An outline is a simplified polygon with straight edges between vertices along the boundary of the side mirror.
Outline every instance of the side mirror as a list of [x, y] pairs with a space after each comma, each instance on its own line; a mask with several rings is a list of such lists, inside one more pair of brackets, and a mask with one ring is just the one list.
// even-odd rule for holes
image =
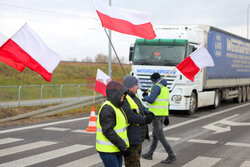
[[197, 47], [193, 46], [192, 51], [193, 53], [196, 49], [197, 51]]
[[129, 61], [132, 61], [133, 56], [134, 52], [134, 45], [132, 45], [130, 46], [129, 57]]

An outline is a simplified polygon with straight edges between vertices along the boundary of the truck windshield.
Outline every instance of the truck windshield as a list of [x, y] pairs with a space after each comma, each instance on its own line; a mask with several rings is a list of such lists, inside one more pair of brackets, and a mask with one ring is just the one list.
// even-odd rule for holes
[[175, 66], [181, 62], [183, 59], [184, 61], [185, 53], [185, 46], [174, 46], [154, 45], [135, 45], [135, 47], [133, 59], [133, 64], [140, 65], [166, 65]]

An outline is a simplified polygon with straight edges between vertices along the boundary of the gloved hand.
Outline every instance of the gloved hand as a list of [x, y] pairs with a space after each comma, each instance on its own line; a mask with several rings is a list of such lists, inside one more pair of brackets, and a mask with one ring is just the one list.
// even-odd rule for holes
[[126, 157], [130, 155], [130, 152], [128, 148], [124, 149], [126, 150], [121, 151], [123, 156]]
[[165, 126], [169, 125], [169, 118], [170, 117], [166, 116], [164, 121], [164, 125], [167, 125]]
[[143, 97], [148, 96], [148, 92], [146, 90], [142, 95]]
[[151, 112], [147, 113], [146, 114], [146, 119], [145, 123], [148, 124], [150, 124], [154, 118], [155, 117], [153, 113]]

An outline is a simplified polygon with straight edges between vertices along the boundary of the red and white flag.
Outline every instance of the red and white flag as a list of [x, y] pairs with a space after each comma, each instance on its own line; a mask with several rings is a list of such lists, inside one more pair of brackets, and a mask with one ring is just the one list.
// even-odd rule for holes
[[109, 78], [111, 77], [109, 76], [99, 69], [97, 69], [97, 73], [95, 87], [95, 91], [100, 93], [105, 96], [106, 96], [106, 87], [108, 83], [109, 82], [113, 79]]
[[97, 13], [101, 21], [103, 27], [122, 33], [136, 36], [151, 40], [155, 38], [156, 36], [155, 31], [154, 33], [153, 27], [150, 21], [150, 16], [146, 13], [141, 12], [133, 10], [121, 8], [113, 7], [107, 5], [101, 0], [93, 0]]
[[[24, 65], [13, 61], [7, 58], [3, 57], [0, 55], [0, 61], [12, 67], [21, 72], [23, 71], [25, 67]], [[1, 47], [8, 39], [6, 36], [1, 33], [0, 34], [0, 49]]]
[[[47, 81], [49, 82], [51, 79], [53, 70], [56, 68], [60, 61], [60, 59], [59, 55], [54, 52], [46, 46], [46, 45], [36, 33], [26, 24], [24, 24], [24, 25], [13, 37], [9, 39], [1, 46], [0, 51], [0, 57], [3, 59], [11, 60], [11, 61], [16, 63], [20, 65], [21, 64], [22, 64], [24, 68], [25, 66], [38, 73]], [[19, 71], [23, 70], [20, 69]]]
[[202, 46], [195, 51], [189, 56], [185, 59], [179, 64], [176, 67], [185, 77], [192, 81], [194, 81], [194, 78], [197, 73], [203, 68], [209, 66], [214, 66], [214, 62], [211, 56], [207, 50], [204, 46]]

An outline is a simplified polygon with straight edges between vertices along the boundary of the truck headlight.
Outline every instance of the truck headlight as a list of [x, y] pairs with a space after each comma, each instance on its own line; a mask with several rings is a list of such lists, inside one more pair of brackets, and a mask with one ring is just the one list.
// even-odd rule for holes
[[181, 101], [182, 97], [181, 95], [173, 95], [171, 99], [173, 101]]

